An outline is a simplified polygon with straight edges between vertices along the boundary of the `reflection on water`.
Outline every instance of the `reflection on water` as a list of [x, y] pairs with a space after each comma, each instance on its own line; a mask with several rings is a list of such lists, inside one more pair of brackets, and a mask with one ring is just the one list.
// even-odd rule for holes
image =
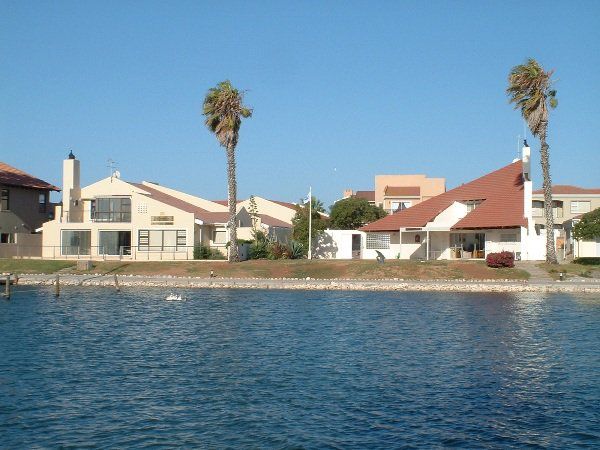
[[69, 288], [56, 300], [49, 289], [24, 289], [0, 304], [0, 435], [5, 448], [76, 446], [121, 447], [169, 446], [222, 448], [273, 447], [395, 448], [400, 446], [519, 447], [526, 446], [565, 447], [577, 444], [598, 445], [600, 352], [599, 347], [600, 299], [590, 296], [535, 294], [379, 293], [227, 290], [183, 290], [185, 302], [165, 301], [165, 293], [158, 289], [113, 291]]

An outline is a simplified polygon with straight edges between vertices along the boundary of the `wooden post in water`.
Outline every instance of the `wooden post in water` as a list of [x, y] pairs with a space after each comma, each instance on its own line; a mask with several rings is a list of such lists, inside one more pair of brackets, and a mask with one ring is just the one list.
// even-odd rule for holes
[[5, 295], [7, 299], [10, 299], [11, 292], [10, 291], [10, 274], [6, 275], [6, 276]]
[[119, 288], [118, 278], [116, 274], [114, 275], [114, 279], [115, 287], [117, 292], [120, 292], [120, 286]]
[[60, 295], [60, 281], [58, 273], [56, 276], [55, 283], [55, 297], [59, 297]]

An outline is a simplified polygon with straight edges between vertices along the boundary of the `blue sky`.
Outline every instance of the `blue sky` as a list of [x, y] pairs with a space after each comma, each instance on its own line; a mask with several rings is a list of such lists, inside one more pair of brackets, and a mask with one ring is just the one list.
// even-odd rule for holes
[[[71, 148], [82, 163], [82, 181], [85, 185], [109, 174], [107, 159], [115, 159], [124, 179], [156, 181], [210, 199], [226, 198], [225, 155], [202, 123], [201, 105], [207, 89], [225, 78], [246, 91], [246, 103], [254, 108], [254, 116], [243, 123], [237, 152], [239, 198], [253, 194], [296, 202], [312, 184], [314, 193], [329, 206], [345, 188], [371, 189], [376, 173], [419, 173], [446, 178], [450, 188], [507, 164], [517, 155], [517, 135], [524, 133], [520, 114], [509, 106], [504, 92], [509, 69], [530, 56], [556, 71], [559, 108], [551, 114], [549, 133], [553, 182], [591, 187], [600, 186], [598, 130], [600, 121], [600, 2], [364, 1], [232, 2], [70, 1], [0, 1], [0, 159], [60, 186], [62, 160]], [[532, 140], [535, 169], [539, 164], [539, 141]], [[542, 183], [538, 169], [533, 182]]]

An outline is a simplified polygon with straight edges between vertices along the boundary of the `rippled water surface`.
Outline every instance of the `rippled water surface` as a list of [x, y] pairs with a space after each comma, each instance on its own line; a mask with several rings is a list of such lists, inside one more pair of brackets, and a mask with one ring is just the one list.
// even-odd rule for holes
[[60, 300], [53, 299], [51, 290], [22, 287], [8, 301], [0, 299], [0, 448], [62, 447], [321, 448], [464, 447], [468, 448], [600, 446], [600, 300], [597, 296], [412, 293], [386, 293], [213, 290], [180, 291], [187, 297], [182, 302], [164, 301], [165, 292], [159, 289], [127, 289], [119, 294], [112, 290], [65, 288]]

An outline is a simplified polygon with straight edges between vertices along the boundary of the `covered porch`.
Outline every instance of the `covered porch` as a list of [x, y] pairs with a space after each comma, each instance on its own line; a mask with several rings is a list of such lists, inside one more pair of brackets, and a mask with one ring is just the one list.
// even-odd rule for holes
[[447, 228], [433, 228], [426, 227], [422, 228], [401, 228], [399, 231], [400, 237], [399, 241], [400, 245], [400, 259], [440, 260], [483, 259], [486, 257], [486, 237], [485, 232], [481, 232], [477, 230], [469, 231], [453, 231]]

